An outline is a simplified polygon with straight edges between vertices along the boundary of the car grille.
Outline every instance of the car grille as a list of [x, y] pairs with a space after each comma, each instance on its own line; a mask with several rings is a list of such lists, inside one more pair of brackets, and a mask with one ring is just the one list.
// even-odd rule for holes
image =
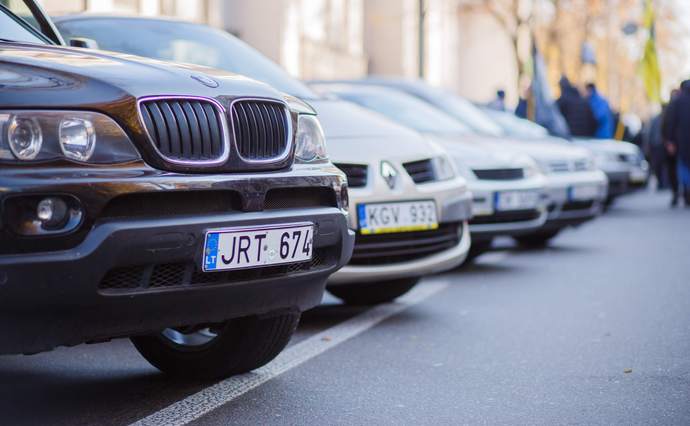
[[239, 100], [232, 103], [232, 125], [236, 144], [239, 154], [244, 160], [253, 161], [263, 161], [277, 159], [285, 155], [289, 144], [290, 133], [289, 128], [289, 121], [285, 106], [279, 102], [263, 100]]
[[477, 178], [481, 180], [516, 180], [524, 178], [524, 170], [521, 168], [506, 168], [504, 169], [474, 169], [473, 171]]
[[444, 251], [457, 245], [460, 241], [462, 230], [462, 223], [441, 224], [437, 230], [370, 235], [357, 234], [353, 255], [350, 262], [351, 265], [376, 265], [396, 263], [420, 259]]
[[214, 164], [223, 162], [228, 154], [227, 128], [221, 109], [212, 101], [193, 98], [170, 98], [166, 99], [152, 99], [142, 101], [139, 107], [144, 125], [151, 141], [156, 149], [163, 158], [173, 162], [198, 164], [209, 163]]
[[576, 160], [574, 163], [574, 171], [587, 171], [589, 167], [588, 160], [584, 159], [579, 159], [581, 160]]
[[554, 161], [549, 163], [549, 169], [554, 173], [558, 173], [569, 172], [571, 169], [570, 164], [566, 161]]
[[330, 259], [326, 252], [319, 250], [315, 250], [311, 261], [307, 262], [231, 271], [211, 272], [207, 273], [200, 271], [193, 263], [174, 263], [141, 265], [111, 269], [100, 282], [99, 289], [108, 292], [119, 292], [144, 291], [152, 289], [193, 287], [198, 286], [217, 285], [282, 276], [288, 274], [330, 267], [335, 263], [335, 259]]
[[586, 210], [590, 210], [594, 205], [593, 199], [588, 201], [574, 201], [568, 202], [563, 205], [561, 209], [563, 211], [571, 211]]
[[536, 210], [518, 210], [520, 211], [497, 212], [491, 215], [473, 217], [470, 221], [470, 225], [495, 224], [517, 222], [524, 222], [538, 219], [540, 215], [540, 212]]
[[580, 159], [572, 161], [561, 160], [557, 161], [553, 161], [549, 163], [549, 170], [553, 173], [562, 173], [574, 171], [577, 172], [582, 171], [586, 171], [590, 168], [588, 159]]
[[337, 162], [336, 166], [346, 174], [348, 182], [348, 186], [351, 188], [363, 187], [367, 185], [368, 171], [368, 167], [365, 165], [338, 163]]
[[427, 182], [435, 181], [435, 175], [432, 164], [431, 160], [427, 159], [423, 160], [405, 163], [403, 165], [407, 172], [411, 177], [415, 183], [419, 184]]

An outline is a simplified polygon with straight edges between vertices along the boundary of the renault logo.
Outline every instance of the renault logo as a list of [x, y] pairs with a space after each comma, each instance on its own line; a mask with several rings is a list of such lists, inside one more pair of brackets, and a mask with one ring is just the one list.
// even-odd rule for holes
[[386, 161], [382, 161], [381, 164], [380, 171], [381, 175], [386, 182], [390, 189], [394, 189], [397, 183], [398, 172], [397, 171], [392, 164]]

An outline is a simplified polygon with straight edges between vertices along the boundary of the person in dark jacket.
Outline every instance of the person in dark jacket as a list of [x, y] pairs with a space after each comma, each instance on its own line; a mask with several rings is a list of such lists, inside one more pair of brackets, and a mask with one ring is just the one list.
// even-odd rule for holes
[[576, 89], [564, 75], [559, 82], [561, 94], [557, 102], [558, 108], [565, 119], [572, 135], [582, 137], [593, 137], [596, 129], [596, 122], [591, 108], [588, 102], [581, 95], [577, 88]]
[[686, 206], [690, 208], [690, 80], [686, 80], [681, 84], [680, 93], [669, 103], [665, 114], [662, 129], [663, 135], [668, 144], [667, 144], [669, 155], [676, 155], [677, 163], [678, 179], [682, 189]]
[[594, 83], [588, 83], [586, 87], [587, 89], [587, 98], [595, 119], [596, 121], [596, 130], [594, 136], [601, 139], [609, 139], [614, 137], [615, 127], [614, 116], [608, 102], [598, 91]]

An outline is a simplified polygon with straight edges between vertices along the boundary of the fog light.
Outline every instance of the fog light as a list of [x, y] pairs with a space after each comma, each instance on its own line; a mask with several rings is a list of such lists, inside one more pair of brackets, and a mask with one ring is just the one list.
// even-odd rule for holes
[[48, 229], [53, 228], [60, 227], [66, 223], [69, 218], [68, 211], [68, 207], [62, 199], [53, 197], [41, 199], [37, 205], [36, 212], [36, 216], [41, 222], [44, 228]]

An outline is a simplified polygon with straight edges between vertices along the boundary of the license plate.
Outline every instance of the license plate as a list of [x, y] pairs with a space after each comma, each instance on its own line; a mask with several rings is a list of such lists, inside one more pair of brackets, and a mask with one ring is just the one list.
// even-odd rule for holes
[[506, 191], [502, 192], [495, 193], [495, 209], [499, 211], [520, 210], [534, 209], [538, 205], [540, 194], [535, 191]]
[[313, 223], [297, 223], [260, 227], [249, 227], [218, 229], [207, 231], [205, 241], [205, 248], [202, 266], [204, 272], [225, 270], [255, 268], [283, 264], [310, 261], [312, 257]]
[[592, 200], [598, 197], [599, 193], [599, 190], [597, 186], [589, 185], [582, 185], [578, 186], [574, 186], [570, 188], [568, 198], [569, 200], [574, 201]]
[[416, 231], [438, 229], [438, 223], [436, 213], [436, 205], [434, 201], [416, 201], [412, 202], [384, 203], [362, 204], [358, 205], [358, 215], [360, 234], [373, 234]]

